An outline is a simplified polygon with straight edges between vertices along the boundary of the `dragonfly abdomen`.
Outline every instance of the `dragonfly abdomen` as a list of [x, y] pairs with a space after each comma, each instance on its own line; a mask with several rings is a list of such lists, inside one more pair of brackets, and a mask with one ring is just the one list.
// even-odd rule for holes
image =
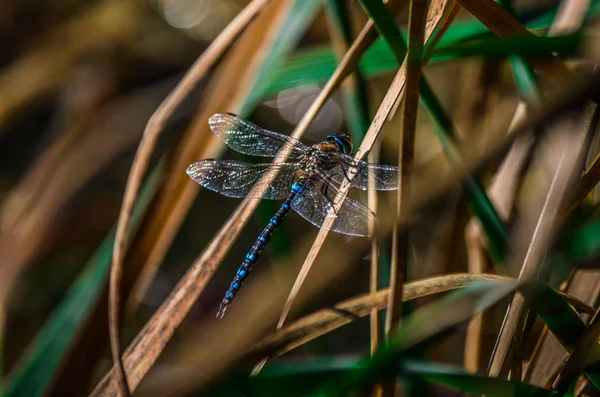
[[222, 318], [228, 306], [232, 301], [246, 279], [252, 270], [254, 265], [261, 255], [265, 247], [271, 239], [274, 233], [288, 214], [291, 208], [291, 203], [297, 196], [303, 194], [309, 184], [297, 182], [292, 185], [290, 194], [286, 200], [279, 209], [273, 216], [260, 234], [255, 242], [252, 246], [239, 268], [222, 301], [216, 317]]

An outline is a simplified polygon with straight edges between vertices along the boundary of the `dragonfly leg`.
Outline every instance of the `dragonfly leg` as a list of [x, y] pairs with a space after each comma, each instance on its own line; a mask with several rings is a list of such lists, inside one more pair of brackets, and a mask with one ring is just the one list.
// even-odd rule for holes
[[[334, 205], [334, 201], [329, 197], [327, 193], [329, 185], [329, 181], [328, 181], [322, 185], [321, 188], [321, 192], [323, 195], [327, 200], [330, 203], [331, 207], [335, 209]], [[328, 179], [330, 178], [329, 176]]]

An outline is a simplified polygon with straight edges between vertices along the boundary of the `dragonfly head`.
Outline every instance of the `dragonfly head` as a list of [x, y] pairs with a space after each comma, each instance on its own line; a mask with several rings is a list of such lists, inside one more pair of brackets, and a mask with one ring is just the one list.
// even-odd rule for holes
[[336, 134], [331, 134], [326, 137], [326, 141], [330, 142], [334, 144], [339, 148], [341, 152], [348, 155], [352, 153], [353, 147], [353, 141], [350, 135], [345, 133], [340, 133]]

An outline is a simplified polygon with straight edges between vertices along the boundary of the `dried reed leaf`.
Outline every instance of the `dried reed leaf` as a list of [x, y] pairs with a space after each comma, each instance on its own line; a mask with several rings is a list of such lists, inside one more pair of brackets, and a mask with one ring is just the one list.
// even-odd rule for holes
[[[561, 368], [568, 356], [567, 352], [556, 338], [548, 332], [543, 332], [533, 352], [530, 360], [524, 371], [524, 381], [534, 385], [545, 386], [549, 381], [552, 374], [558, 375], [557, 371]], [[572, 296], [589, 305], [595, 304], [600, 296], [600, 274], [597, 270], [581, 269], [576, 271], [566, 291], [568, 295]]]
[[[554, 336], [543, 332], [538, 341], [539, 349], [535, 349], [527, 369], [526, 376], [535, 384], [546, 385], [549, 381], [549, 374], [555, 374], [557, 379], [565, 376], [560, 374], [565, 371], [564, 367], [558, 372], [560, 365], [567, 359], [567, 353], [562, 349], [555, 348], [558, 342]], [[600, 272], [583, 269], [574, 269], [570, 278], [561, 286], [571, 293], [581, 297], [585, 302], [595, 303], [599, 295], [598, 284], [600, 277]], [[592, 167], [576, 185], [577, 187], [574, 194], [569, 196], [561, 208], [560, 220], [561, 224], [589, 193], [592, 189], [589, 185], [594, 177], [593, 172], [594, 164]], [[596, 131], [599, 114], [597, 108], [593, 108], [592, 114], [587, 114], [586, 117], [589, 122], [588, 131], [590, 135]], [[573, 371], [573, 363], [567, 370]]]
[[186, 74], [178, 85], [167, 97], [149, 120], [136, 154], [128, 180], [117, 227], [110, 278], [109, 301], [109, 327], [111, 350], [115, 366], [120, 392], [125, 396], [129, 395], [129, 390], [121, 359], [119, 325], [121, 304], [120, 299], [120, 284], [123, 270], [122, 266], [125, 254], [126, 241], [133, 208], [139, 194], [143, 177], [147, 169], [150, 157], [165, 124], [176, 109], [196, 85], [208, 72], [231, 44], [270, 0], [254, 0], [239, 14], [211, 44], [204, 52]]
[[[362, 159], [372, 147], [379, 134], [383, 129], [385, 122], [390, 118], [393, 106], [401, 97], [404, 91], [405, 81], [406, 61], [395, 76], [360, 146], [355, 155], [355, 159]], [[278, 328], [282, 326], [290, 310], [303, 282], [311, 268], [328, 234], [327, 230], [331, 225], [325, 225], [319, 231], [296, 280], [284, 307], [278, 326]], [[439, 24], [446, 23], [449, 16], [453, 15], [453, 11], [455, 4], [453, 0], [435, 0], [437, 1], [429, 7], [428, 19], [425, 37], [429, 40], [435, 28]], [[336, 197], [336, 211], [342, 203], [349, 190], [349, 184], [346, 180], [340, 189], [340, 197]], [[332, 222], [334, 217], [329, 216], [327, 221]]]
[[[503, 161], [488, 190], [488, 196], [492, 201], [498, 212], [506, 222], [512, 210], [517, 188], [523, 172], [527, 157], [533, 143], [532, 137], [524, 137], [516, 141], [507, 156]], [[548, 36], [570, 33], [580, 27], [587, 12], [586, 8], [580, 10], [577, 0], [568, 0], [561, 3], [565, 12], [558, 14], [548, 32]], [[466, 232], [469, 257], [469, 266], [480, 268], [483, 266], [474, 264], [482, 261], [486, 243], [484, 235], [480, 225], [476, 219], [472, 219], [469, 223]], [[467, 343], [465, 347], [465, 357], [470, 358], [472, 364], [478, 361], [474, 350], [469, 350], [469, 346], [479, 340], [479, 329], [475, 325], [467, 331]], [[527, 116], [527, 105], [526, 101], [521, 101], [518, 105], [510, 125], [508, 134], [511, 134], [511, 129]], [[584, 184], [572, 200], [568, 212], [572, 211], [572, 205], [579, 199], [586, 189]], [[481, 321], [477, 317], [474, 321]]]
[[[355, 141], [362, 140], [370, 122], [368, 101], [365, 83], [358, 69], [342, 83], [342, 92], [345, 108], [345, 115], [348, 121], [350, 133]], [[339, 62], [348, 51], [352, 43], [352, 32], [350, 8], [343, 0], [335, 0], [327, 3], [329, 30], [333, 49]], [[372, 294], [377, 293], [378, 283], [378, 275], [379, 257], [377, 240], [373, 239], [371, 245], [370, 278], [369, 289]], [[378, 340], [380, 332], [377, 311], [372, 311], [370, 318], [370, 329], [371, 351], [374, 352], [379, 342]], [[375, 189], [375, 185], [372, 180], [367, 191], [369, 208], [375, 213], [377, 212], [377, 193]], [[379, 163], [379, 144], [369, 153], [369, 163]], [[371, 235], [375, 233], [375, 225], [373, 221], [369, 226]]]
[[[543, 203], [535, 203], [534, 207], [524, 211], [531, 217], [535, 214], [540, 214], [538, 219], [524, 220], [522, 227], [516, 234], [517, 241], [530, 241], [527, 247], [517, 242], [517, 250], [512, 260], [514, 264], [521, 263], [520, 269], [519, 280], [529, 280], [537, 278], [543, 258], [557, 226], [557, 222], [561, 204], [568, 187], [574, 178], [578, 177], [574, 171], [575, 165], [583, 155], [582, 151], [588, 130], [583, 124], [580, 117], [577, 121], [567, 120], [549, 127], [557, 130], [553, 135], [563, 139], [556, 139], [556, 150], [560, 153], [554, 174], [544, 198]], [[500, 333], [496, 349], [491, 362], [489, 372], [490, 376], [499, 376], [504, 365], [518, 324], [525, 310], [525, 302], [521, 294], [516, 294], [510, 305]], [[567, 137], [564, 131], [569, 131]], [[525, 226], [531, 222], [532, 226]]]
[[[371, 240], [371, 248], [370, 252], [371, 256], [370, 267], [369, 292], [370, 296], [377, 294], [381, 276], [378, 274], [380, 269], [380, 263], [386, 267], [387, 261], [380, 258], [380, 250], [383, 246], [375, 235], [377, 226], [375, 222], [371, 221], [369, 227], [369, 232], [374, 236]], [[370, 350], [371, 356], [375, 353], [380, 344], [380, 338], [383, 333], [380, 324], [378, 310], [372, 309], [369, 314], [370, 336]], [[369, 207], [375, 214], [379, 213], [378, 208], [377, 193], [372, 175], [369, 181], [367, 202]], [[368, 155], [368, 161], [375, 164], [379, 163], [381, 145], [379, 139], [374, 144]], [[383, 397], [384, 385], [380, 384], [374, 384], [371, 393], [372, 397]]]
[[[411, 209], [411, 182], [413, 170], [415, 135], [419, 103], [422, 67], [423, 44], [425, 36], [425, 26], [428, 9], [426, 1], [418, 0], [413, 0], [410, 5], [408, 35], [408, 49], [406, 57], [406, 79], [402, 112], [402, 122], [398, 164], [399, 164], [399, 176], [397, 196], [397, 219]], [[410, 250], [408, 233], [395, 229], [393, 234], [391, 271], [390, 276], [390, 287], [389, 306], [386, 319], [386, 333], [395, 331], [399, 326], [402, 313], [403, 291], [403, 284], [406, 278]]]

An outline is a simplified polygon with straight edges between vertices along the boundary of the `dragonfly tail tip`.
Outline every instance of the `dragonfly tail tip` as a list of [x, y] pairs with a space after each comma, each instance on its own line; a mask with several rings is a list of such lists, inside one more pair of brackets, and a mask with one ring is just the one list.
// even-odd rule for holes
[[227, 305], [223, 303], [221, 303], [219, 307], [219, 309], [216, 316], [218, 319], [222, 319], [224, 316], [227, 309]]

